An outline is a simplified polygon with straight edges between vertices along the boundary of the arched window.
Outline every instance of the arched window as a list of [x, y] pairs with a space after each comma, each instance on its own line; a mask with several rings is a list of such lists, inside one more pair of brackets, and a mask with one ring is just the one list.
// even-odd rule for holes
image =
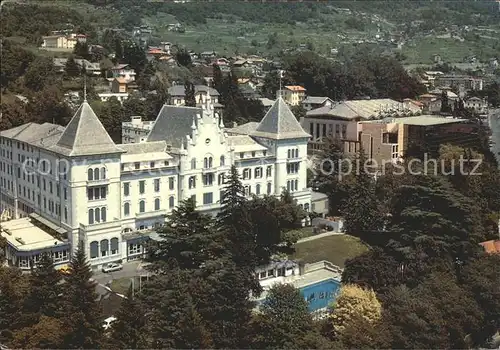
[[129, 216], [130, 214], [130, 202], [129, 204], [128, 202], [124, 204], [124, 216]]
[[119, 250], [119, 242], [118, 238], [112, 238], [110, 242], [111, 254], [113, 255], [118, 254]]
[[99, 251], [99, 245], [97, 241], [92, 241], [90, 244], [90, 258], [93, 259], [98, 257]]
[[257, 184], [256, 187], [256, 195], [260, 195], [260, 184]]
[[93, 179], [93, 169], [89, 168], [88, 171], [88, 181], [92, 181]]
[[139, 203], [139, 212], [141, 213], [145, 212], [145, 201], [143, 200], [142, 199]]
[[206, 156], [204, 159], [204, 167], [205, 169], [208, 168], [208, 159]]
[[272, 185], [273, 184], [269, 183], [267, 185], [267, 193], [269, 196], [272, 192]]
[[156, 198], [154, 202], [155, 211], [156, 210], [160, 210], [160, 199], [158, 198]]
[[94, 180], [98, 180], [100, 179], [99, 174], [99, 170], [100, 169], [96, 168], [94, 170]]
[[222, 173], [223, 174], [219, 174], [218, 177], [218, 185], [220, 185], [224, 184], [224, 179], [225, 175]]
[[298, 180], [294, 180], [294, 190], [297, 191], [298, 189]]
[[291, 150], [289, 149], [287, 153], [288, 153], [287, 156], [288, 154], [288, 158], [292, 158], [291, 155]]
[[221, 155], [220, 158], [220, 166], [224, 166], [225, 164], [225, 159], [224, 155]]
[[170, 196], [169, 199], [169, 208], [173, 208], [175, 204], [175, 200], [173, 196]]
[[211, 157], [209, 157], [208, 162], [208, 167], [211, 168], [213, 167], [213, 158]]
[[196, 169], [196, 158], [192, 158], [191, 161], [191, 169]]
[[102, 222], [106, 222], [106, 207], [102, 207], [101, 210], [101, 218]]
[[100, 246], [101, 256], [104, 257], [108, 255], [109, 255], [109, 241], [106, 239], [102, 240], [101, 239]]
[[101, 177], [102, 179], [106, 179], [106, 169], [107, 168], [103, 167], [101, 169]]
[[88, 214], [88, 223], [89, 225], [94, 223], [94, 211], [93, 209], [89, 209]]
[[299, 151], [298, 147], [295, 151], [295, 157], [298, 158], [299, 156]]
[[96, 208], [94, 211], [95, 216], [95, 220], [96, 222], [100, 222], [101, 221], [100, 212], [99, 208]]

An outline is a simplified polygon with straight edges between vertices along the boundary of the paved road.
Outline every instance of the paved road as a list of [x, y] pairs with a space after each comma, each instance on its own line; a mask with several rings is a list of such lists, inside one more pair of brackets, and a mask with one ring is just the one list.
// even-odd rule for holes
[[94, 272], [93, 278], [99, 283], [105, 285], [111, 281], [117, 279], [138, 276], [145, 272], [142, 266], [141, 261], [134, 261], [128, 262], [123, 264], [123, 270], [106, 273], [101, 272], [103, 271], [98, 271]]

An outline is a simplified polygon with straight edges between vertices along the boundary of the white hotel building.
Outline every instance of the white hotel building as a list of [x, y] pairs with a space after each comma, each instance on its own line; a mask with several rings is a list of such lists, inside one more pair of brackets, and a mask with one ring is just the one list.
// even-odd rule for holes
[[164, 223], [166, 217], [183, 199], [192, 198], [196, 200], [198, 210], [212, 214], [218, 212], [220, 195], [223, 189], [224, 177], [232, 164], [238, 166], [247, 195], [279, 195], [286, 187], [304, 209], [309, 210], [311, 203], [311, 192], [306, 182], [307, 143], [310, 135], [305, 132], [281, 97], [272, 106], [260, 123], [249, 123], [227, 130], [219, 117], [210, 106], [202, 108], [164, 105], [145, 140], [138, 143], [115, 144], [88, 103], [84, 102], [66, 127], [47, 123], [29, 123], [0, 133], [0, 195], [1, 233], [8, 241], [7, 255], [8, 263], [26, 269], [39, 258], [39, 253], [52, 251], [59, 267], [66, 263], [79, 242], [83, 244], [92, 265], [98, 267], [105, 263], [135, 259], [144, 255], [145, 241], [155, 234], [154, 228]]

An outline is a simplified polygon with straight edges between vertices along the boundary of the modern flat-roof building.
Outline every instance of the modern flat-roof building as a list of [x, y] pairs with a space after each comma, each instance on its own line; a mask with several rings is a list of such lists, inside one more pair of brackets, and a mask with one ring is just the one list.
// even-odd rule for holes
[[51, 254], [56, 267], [68, 263], [70, 255], [70, 247], [66, 235], [66, 230], [56, 224], [46, 220], [36, 214], [29, 215], [31, 216], [15, 220], [1, 222], [0, 231], [0, 235], [8, 241], [5, 253], [6, 260], [9, 265], [17, 266], [23, 270], [27, 270], [33, 267], [39, 260], [42, 254], [47, 253]]
[[426, 152], [429, 158], [437, 157], [441, 144], [453, 144], [466, 147], [476, 145], [478, 140], [478, 131], [477, 126], [472, 124], [466, 119], [457, 119], [426, 115], [402, 118], [387, 118], [382, 120], [366, 121], [359, 122], [359, 136], [358, 145], [349, 149], [346, 144], [344, 151], [351, 154], [359, 150], [359, 143], [363, 146], [368, 158], [373, 160], [379, 167], [385, 164], [401, 161], [408, 151]]
[[85, 100], [66, 127], [47, 123], [42, 124], [30, 123], [0, 132], [0, 212], [11, 218], [10, 226], [33, 213], [39, 219], [56, 226], [73, 250], [81, 242], [92, 265], [97, 266], [117, 260], [129, 260], [141, 255], [150, 232], [165, 221], [165, 217], [184, 199], [192, 198], [201, 212], [216, 214], [220, 207], [220, 194], [224, 187], [224, 177], [234, 163], [241, 174], [246, 196], [280, 195], [285, 187], [303, 208], [311, 208], [311, 192], [306, 183], [307, 142], [310, 136], [302, 128], [284, 101], [278, 98], [260, 122], [246, 126], [243, 131], [229, 133], [220, 118], [209, 105], [200, 108], [164, 105], [145, 139], [137, 143], [115, 144], [90, 106]]
[[311, 135], [311, 139], [309, 143], [309, 151], [314, 152], [322, 149], [324, 142], [327, 138], [333, 138], [344, 142], [349, 141], [358, 141], [358, 121], [365, 120], [381, 119], [388, 116], [395, 117], [400, 117], [421, 114], [423, 107], [415, 104], [410, 101], [400, 102], [389, 99], [369, 99], [365, 100], [353, 100], [345, 101], [315, 109], [307, 112], [306, 117], [301, 119], [301, 124], [305, 130], [308, 130]]

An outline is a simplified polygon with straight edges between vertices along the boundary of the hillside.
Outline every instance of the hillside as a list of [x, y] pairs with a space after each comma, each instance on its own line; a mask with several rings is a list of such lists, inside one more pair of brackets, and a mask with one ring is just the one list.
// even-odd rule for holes
[[[474, 56], [483, 61], [500, 54], [500, 12], [494, 0], [453, 2], [391, 1], [277, 3], [233, 2], [221, 1], [217, 2], [195, 1], [187, 3], [159, 2], [147, 2], [139, 0], [69, 0], [60, 1], [35, 2], [39, 8], [57, 8], [56, 16], [50, 16], [46, 23], [35, 28], [41, 15], [30, 21], [26, 16], [32, 11], [8, 11], [12, 4], [7, 4], [2, 23], [2, 36], [20, 35], [25, 25], [29, 36], [44, 35], [48, 29], [46, 24], [51, 24], [51, 29], [64, 25], [53, 19], [65, 19], [89, 33], [92, 40], [97, 41], [105, 28], [122, 28], [129, 32], [136, 26], [147, 25], [153, 30], [148, 43], [153, 45], [168, 41], [198, 52], [214, 50], [222, 54], [231, 55], [242, 53], [275, 56], [290, 50], [309, 48], [324, 56], [341, 57], [359, 46], [373, 46], [389, 52], [399, 52], [406, 63], [430, 63], [434, 54], [439, 54], [444, 61], [461, 62], [468, 57]], [[178, 24], [183, 30], [173, 31], [170, 25]]]

